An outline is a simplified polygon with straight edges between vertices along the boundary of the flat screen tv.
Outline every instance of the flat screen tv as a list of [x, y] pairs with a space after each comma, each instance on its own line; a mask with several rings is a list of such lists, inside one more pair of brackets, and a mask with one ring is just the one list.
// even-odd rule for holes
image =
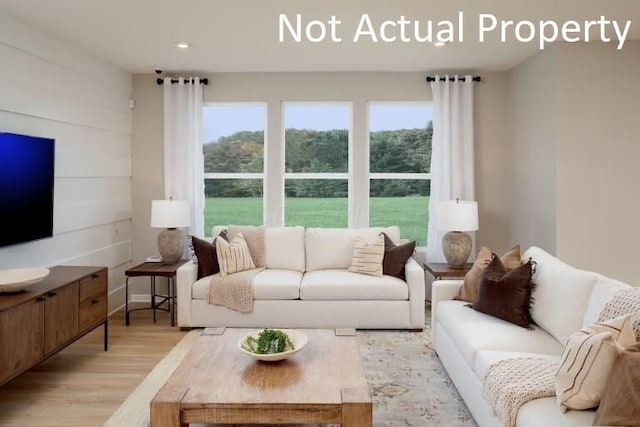
[[0, 246], [4, 246], [51, 237], [53, 233], [53, 214], [55, 143], [54, 139], [0, 132], [0, 223], [2, 227], [0, 234]]

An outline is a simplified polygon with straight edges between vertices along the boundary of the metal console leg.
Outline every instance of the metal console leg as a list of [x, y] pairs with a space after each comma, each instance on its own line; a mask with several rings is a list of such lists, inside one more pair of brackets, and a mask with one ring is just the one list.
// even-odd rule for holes
[[155, 276], [151, 276], [151, 305], [153, 313], [153, 322], [156, 323], [156, 309], [155, 296], [156, 292], [155, 287]]
[[125, 325], [128, 326], [129, 324], [129, 319], [128, 300], [128, 291], [129, 277], [127, 277], [125, 283]]

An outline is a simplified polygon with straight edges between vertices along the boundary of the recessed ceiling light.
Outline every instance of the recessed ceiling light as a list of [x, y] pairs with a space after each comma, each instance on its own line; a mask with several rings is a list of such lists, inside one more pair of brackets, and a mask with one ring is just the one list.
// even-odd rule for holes
[[191, 44], [187, 42], [176, 42], [176, 46], [181, 49], [186, 49], [192, 46], [191, 45]]
[[442, 47], [445, 46], [445, 42], [439, 41], [433, 43], [434, 46], [440, 48], [438, 47]]

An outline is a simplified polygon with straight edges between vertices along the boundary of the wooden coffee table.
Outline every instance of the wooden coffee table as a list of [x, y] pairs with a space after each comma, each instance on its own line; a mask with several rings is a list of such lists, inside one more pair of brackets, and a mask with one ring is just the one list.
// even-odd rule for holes
[[372, 402], [361, 361], [354, 329], [328, 330], [310, 329], [300, 330], [308, 336], [307, 346], [287, 360], [276, 362], [259, 362], [239, 350], [238, 343], [245, 334], [253, 329], [218, 328], [205, 330], [151, 403], [151, 427], [185, 427], [192, 423], [245, 423], [264, 424], [305, 423], [335, 423], [344, 426], [372, 426]]

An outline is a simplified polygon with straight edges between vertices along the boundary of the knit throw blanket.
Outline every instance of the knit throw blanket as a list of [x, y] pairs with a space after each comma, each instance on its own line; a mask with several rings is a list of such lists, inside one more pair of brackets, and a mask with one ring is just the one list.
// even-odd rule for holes
[[492, 406], [494, 413], [502, 420], [504, 427], [511, 427], [515, 426], [518, 410], [524, 404], [534, 399], [555, 396], [555, 376], [558, 366], [558, 362], [544, 358], [522, 357], [501, 360], [491, 365], [486, 372], [483, 385], [483, 396]]
[[253, 281], [256, 275], [265, 268], [257, 268], [230, 274], [224, 277], [218, 274], [213, 276], [211, 282], [207, 298], [209, 304], [222, 305], [233, 310], [243, 313], [248, 313], [253, 311]]

